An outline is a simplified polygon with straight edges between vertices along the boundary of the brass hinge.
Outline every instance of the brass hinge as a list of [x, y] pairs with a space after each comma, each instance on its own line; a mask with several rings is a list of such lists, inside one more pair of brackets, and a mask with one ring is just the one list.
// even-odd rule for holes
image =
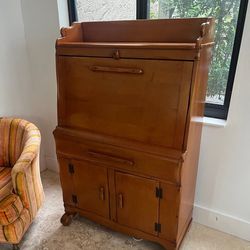
[[155, 223], [155, 231], [159, 233], [161, 232], [161, 224], [159, 223]]
[[74, 173], [74, 165], [70, 163], [68, 165], [69, 173], [72, 174]]
[[78, 201], [77, 200], [77, 196], [76, 195], [72, 195], [72, 202], [76, 204]]
[[163, 192], [162, 188], [160, 188], [156, 187], [156, 197], [160, 199], [164, 198], [163, 197]]

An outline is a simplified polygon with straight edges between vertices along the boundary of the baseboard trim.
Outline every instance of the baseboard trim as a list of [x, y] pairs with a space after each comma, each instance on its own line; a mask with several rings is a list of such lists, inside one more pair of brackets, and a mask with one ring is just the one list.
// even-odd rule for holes
[[250, 222], [241, 219], [224, 213], [207, 208], [196, 204], [194, 206], [193, 217], [193, 221], [215, 229], [238, 237], [246, 240], [250, 241]]

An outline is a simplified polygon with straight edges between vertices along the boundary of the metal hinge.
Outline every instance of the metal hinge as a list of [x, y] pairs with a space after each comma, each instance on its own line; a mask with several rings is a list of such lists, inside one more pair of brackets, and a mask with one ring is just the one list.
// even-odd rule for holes
[[163, 192], [162, 188], [160, 188], [156, 187], [156, 197], [160, 199], [164, 198], [163, 197]]
[[161, 224], [159, 223], [155, 223], [155, 231], [160, 233], [161, 231]]
[[77, 196], [76, 195], [72, 195], [72, 202], [76, 204], [77, 202]]
[[69, 173], [73, 174], [74, 172], [74, 165], [70, 163], [68, 165]]

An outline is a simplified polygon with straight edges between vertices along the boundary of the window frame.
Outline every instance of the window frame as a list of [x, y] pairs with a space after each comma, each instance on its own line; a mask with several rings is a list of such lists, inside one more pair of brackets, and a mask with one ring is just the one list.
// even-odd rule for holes
[[[205, 103], [205, 116], [208, 117], [223, 119], [227, 119], [231, 98], [233, 87], [235, 76], [238, 60], [241, 44], [244, 27], [246, 16], [248, 4], [248, 0], [241, 0], [240, 5], [237, 23], [235, 36], [234, 43], [231, 60], [227, 84], [225, 95], [224, 104], [222, 105], [210, 103]], [[150, 5], [148, 0], [137, 0], [136, 8], [137, 6], [136, 15], [136, 19], [147, 19], [149, 15]], [[69, 19], [70, 25], [77, 20], [77, 15], [76, 4], [75, 0], [68, 0]]]

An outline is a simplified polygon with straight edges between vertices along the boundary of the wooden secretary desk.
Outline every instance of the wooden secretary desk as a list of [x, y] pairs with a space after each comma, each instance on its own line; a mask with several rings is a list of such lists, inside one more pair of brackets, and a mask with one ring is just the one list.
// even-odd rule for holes
[[58, 89], [58, 125], [54, 132], [65, 210], [61, 223], [68, 226], [76, 213], [110, 228], [136, 237], [158, 242], [167, 249], [178, 249], [191, 221], [199, 153], [201, 132], [209, 64], [213, 45], [214, 27], [214, 20], [210, 18], [150, 20], [75, 23], [70, 27], [61, 29], [62, 37], [56, 41], [56, 58]]

